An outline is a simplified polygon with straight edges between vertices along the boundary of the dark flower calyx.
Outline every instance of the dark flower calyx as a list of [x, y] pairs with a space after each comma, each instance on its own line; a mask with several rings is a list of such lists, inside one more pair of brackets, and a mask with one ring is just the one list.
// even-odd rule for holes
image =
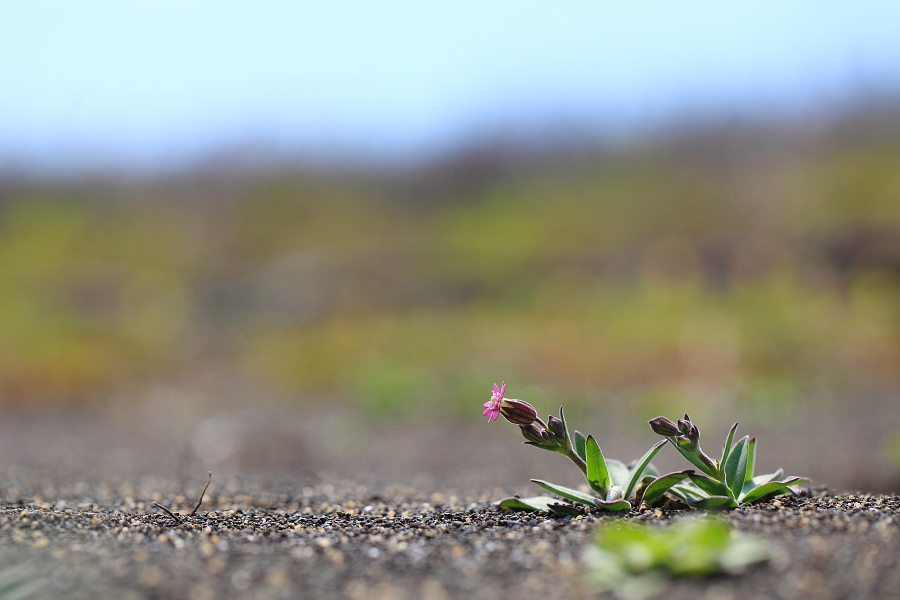
[[679, 434], [679, 430], [675, 423], [668, 419], [662, 416], [658, 416], [648, 422], [652, 430], [659, 435], [666, 437], [673, 437]]
[[504, 398], [500, 403], [499, 408], [501, 414], [509, 422], [519, 425], [528, 425], [534, 423], [537, 419], [537, 414], [535, 408], [527, 402], [515, 399], [508, 399]]
[[520, 429], [524, 438], [532, 442], [539, 444], [545, 443], [546, 440], [542, 437], [542, 431], [532, 423], [527, 425], [520, 425]]
[[688, 436], [693, 446], [699, 445], [699, 431], [696, 425], [691, 425]]
[[548, 419], [548, 428], [553, 435], [559, 439], [565, 439], [566, 437], [565, 428], [563, 422], [559, 419], [551, 415]]

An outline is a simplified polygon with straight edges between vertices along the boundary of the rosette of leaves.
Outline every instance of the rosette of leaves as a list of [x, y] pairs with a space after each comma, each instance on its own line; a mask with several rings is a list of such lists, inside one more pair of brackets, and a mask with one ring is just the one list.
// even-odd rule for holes
[[[627, 465], [618, 460], [606, 458], [592, 435], [585, 436], [577, 431], [570, 434], [562, 407], [558, 418], [550, 416], [546, 424], [539, 420], [520, 427], [528, 445], [562, 454], [574, 462], [583, 473], [592, 493], [587, 493], [539, 479], [531, 479], [533, 483], [569, 501], [589, 507], [612, 511], [628, 510], [639, 505], [642, 501], [650, 505], [663, 500], [666, 491], [674, 485], [686, 479], [694, 470], [688, 470], [660, 475], [651, 461], [665, 444], [665, 440], [658, 442], [639, 459]], [[557, 514], [582, 514], [582, 510], [574, 506], [562, 503], [556, 498], [545, 496], [527, 498], [507, 498], [494, 503], [503, 508], [526, 510], [548, 510]]]
[[734, 423], [726, 437], [721, 456], [718, 460], [711, 459], [699, 446], [699, 431], [686, 414], [675, 423], [664, 417], [657, 417], [649, 422], [654, 432], [664, 436], [671, 445], [702, 473], [691, 472], [684, 481], [670, 487], [666, 492], [694, 508], [707, 509], [735, 508], [741, 504], [750, 503], [782, 495], [795, 493], [791, 487], [808, 481], [800, 477], [784, 478], [783, 469], [765, 475], [754, 475], [756, 452], [756, 438], [745, 436], [734, 443], [738, 423]]
[[586, 547], [582, 555], [587, 581], [600, 590], [618, 589], [623, 597], [650, 597], [665, 587], [668, 577], [707, 576], [720, 573], [739, 574], [752, 565], [767, 559], [771, 550], [764, 541], [750, 536], [736, 534], [728, 524], [707, 517], [699, 518], [684, 518], [669, 527], [662, 527], [632, 523], [617, 523], [599, 527], [593, 544]]

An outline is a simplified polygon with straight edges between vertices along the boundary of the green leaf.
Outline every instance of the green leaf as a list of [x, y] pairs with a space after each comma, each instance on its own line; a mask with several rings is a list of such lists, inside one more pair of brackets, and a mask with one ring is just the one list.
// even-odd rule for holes
[[673, 486], [688, 477], [694, 470], [686, 470], [679, 472], [675, 472], [664, 475], [657, 478], [650, 483], [645, 490], [643, 496], [643, 502], [651, 506], [665, 494]]
[[503, 508], [513, 510], [519, 510], [542, 511], [550, 510], [549, 507], [552, 504], [559, 504], [559, 499], [545, 496], [536, 496], [538, 497], [522, 498], [511, 497], [502, 499], [493, 503], [493, 505]]
[[728, 508], [732, 509], [738, 507], [738, 502], [732, 498], [727, 496], [708, 496], [708, 497], [697, 499], [692, 499], [688, 498], [687, 503], [690, 507], [706, 510], [716, 510]]
[[741, 503], [751, 503], [770, 494], [775, 493], [779, 495], [791, 493], [791, 490], [787, 487], [803, 480], [799, 477], [796, 477], [780, 482], [770, 482], [757, 487], [743, 495], [741, 499]]
[[645, 469], [652, 459], [660, 450], [665, 444], [667, 440], [660, 440], [645, 453], [638, 461], [631, 473], [627, 486], [624, 491], [624, 498], [630, 498]]
[[642, 479], [648, 476], [652, 476], [654, 478], [661, 476], [658, 469], [652, 462], [647, 464], [644, 470], [642, 475]]
[[691, 482], [697, 487], [708, 495], [713, 496], [721, 496], [734, 497], [734, 495], [729, 487], [723, 482], [697, 473], [690, 475]]
[[667, 438], [673, 447], [686, 459], [703, 472], [713, 477], [714, 477], [718, 474], [699, 459], [680, 447], [678, 445], [672, 438]]
[[548, 505], [548, 509], [555, 514], [562, 517], [569, 516], [579, 516], [585, 514], [584, 510], [576, 506], [560, 503], [553, 503]]
[[694, 488], [686, 485], [674, 485], [667, 491], [671, 494], [682, 500], [683, 502], [687, 503], [688, 498], [702, 498], [706, 496]]
[[610, 484], [619, 486], [624, 490], [627, 485], [630, 478], [630, 472], [623, 462], [614, 459], [606, 459], [606, 464], [609, 475]]
[[577, 430], [574, 430], [574, 446], [576, 453], [582, 460], [586, 461], [586, 440], [584, 435]]
[[754, 437], [748, 441], [748, 456], [746, 472], [744, 481], [752, 481], [755, 466], [756, 448], [756, 438]]
[[560, 486], [541, 480], [532, 479], [531, 481], [547, 490], [570, 500], [591, 506], [596, 506], [596, 502], [598, 498], [571, 488]]
[[587, 466], [586, 477], [589, 484], [594, 491], [604, 497], [610, 486], [610, 479], [606, 462], [600, 449], [596, 441], [592, 436], [588, 436], [585, 445], [585, 450], [586, 456], [585, 461]]
[[647, 475], [645, 474], [638, 483], [636, 487], [633, 495], [629, 502], [635, 506], [640, 506], [643, 499], [643, 495], [650, 483], [657, 479], [658, 475]]
[[744, 493], [766, 483], [778, 480], [783, 476], [783, 469], [779, 469], [773, 473], [754, 476], [750, 481], [745, 483], [743, 490]]
[[678, 490], [690, 497], [699, 498], [703, 498], [707, 497], [707, 495], [690, 482], [681, 485], [673, 486], [673, 490], [677, 489]]
[[598, 499], [595, 501], [595, 505], [600, 508], [611, 511], [629, 510], [631, 508], [631, 504], [626, 500], [622, 499], [611, 501], [606, 501]]
[[725, 466], [725, 482], [732, 491], [732, 496], [737, 497], [740, 493], [744, 483], [745, 479], [748, 456], [748, 436], [744, 436], [733, 448], [728, 457]]
[[724, 468], [724, 466], [730, 453], [732, 448], [732, 444], [734, 436], [738, 427], [738, 423], [736, 421], [730, 429], [726, 437], [725, 443], [723, 449], [719, 462], [720, 468]]

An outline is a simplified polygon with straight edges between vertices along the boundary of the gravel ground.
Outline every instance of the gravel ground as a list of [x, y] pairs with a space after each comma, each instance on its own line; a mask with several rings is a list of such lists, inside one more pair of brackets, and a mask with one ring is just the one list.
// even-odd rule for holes
[[[0, 564], [17, 569], [4, 575], [41, 586], [26, 598], [231, 599], [346, 598], [352, 600], [479, 598], [584, 598], [597, 596], [581, 582], [579, 557], [597, 525], [624, 517], [598, 513], [561, 519], [539, 514], [503, 512], [489, 505], [502, 491], [421, 493], [409, 488], [370, 489], [345, 481], [300, 487], [290, 481], [232, 480], [206, 499], [196, 515], [175, 520], [152, 505], [156, 501], [186, 515], [196, 501], [175, 493], [175, 482], [149, 478], [116, 488], [81, 483], [56, 489], [53, 497], [25, 499], [0, 511]], [[793, 498], [739, 509], [722, 515], [740, 530], [755, 533], [776, 543], [773, 559], [743, 576], [675, 580], [664, 593], [667, 598], [735, 599], [776, 598], [868, 599], [900, 597], [900, 496], [832, 493], [821, 489], [809, 497]], [[684, 516], [685, 510], [635, 510], [623, 518], [659, 523]]]
[[[685, 511], [634, 511], [626, 515], [591, 513], [574, 519], [498, 511], [490, 502], [511, 494], [535, 495], [541, 491], [527, 481], [537, 475], [571, 487], [584, 482], [577, 470], [558, 456], [522, 445], [516, 429], [461, 423], [416, 426], [373, 426], [328, 414], [300, 414], [273, 408], [192, 415], [176, 396], [169, 405], [154, 403], [121, 416], [107, 410], [8, 414], [0, 421], [0, 600], [81, 599], [231, 599], [344, 598], [354, 600], [589, 598], [598, 596], [583, 584], [580, 555], [598, 525], [625, 518], [659, 523], [684, 516]], [[815, 482], [850, 488], [874, 480], [887, 495], [818, 491], [812, 496], [742, 508], [722, 515], [738, 528], [773, 541], [773, 559], [742, 576], [674, 581], [664, 593], [667, 598], [701, 600], [900, 598], [900, 498], [892, 470], [866, 471], [862, 466], [878, 430], [862, 422], [842, 430], [852, 454], [823, 447], [820, 438], [829, 421], [823, 416], [819, 426], [798, 429], [813, 432], [805, 438], [766, 433], [758, 451], [762, 472], [783, 465], [789, 473], [812, 476]], [[617, 458], [637, 457], [653, 440], [623, 434], [587, 423]], [[177, 521], [154, 506], [154, 501], [184, 516], [192, 510], [210, 468], [215, 474], [198, 514]], [[660, 454], [657, 463], [662, 469], [683, 468], [678, 456]], [[11, 580], [35, 586], [16, 596], [2, 591]], [[896, 416], [872, 410], [884, 431], [895, 425]]]

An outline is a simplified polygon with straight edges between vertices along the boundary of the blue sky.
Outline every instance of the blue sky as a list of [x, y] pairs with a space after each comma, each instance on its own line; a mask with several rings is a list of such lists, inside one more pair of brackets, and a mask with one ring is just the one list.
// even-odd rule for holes
[[810, 108], [849, 97], [867, 88], [900, 89], [900, 2], [756, 1], [577, 2], [481, 1], [375, 3], [350, 0], [324, 2], [132, 1], [6, 1], [0, 10], [0, 161], [51, 168], [109, 165], [172, 166], [222, 147], [258, 141], [279, 147], [378, 155], [412, 155], [498, 129], [510, 130], [556, 120], [627, 130], [674, 115]]

